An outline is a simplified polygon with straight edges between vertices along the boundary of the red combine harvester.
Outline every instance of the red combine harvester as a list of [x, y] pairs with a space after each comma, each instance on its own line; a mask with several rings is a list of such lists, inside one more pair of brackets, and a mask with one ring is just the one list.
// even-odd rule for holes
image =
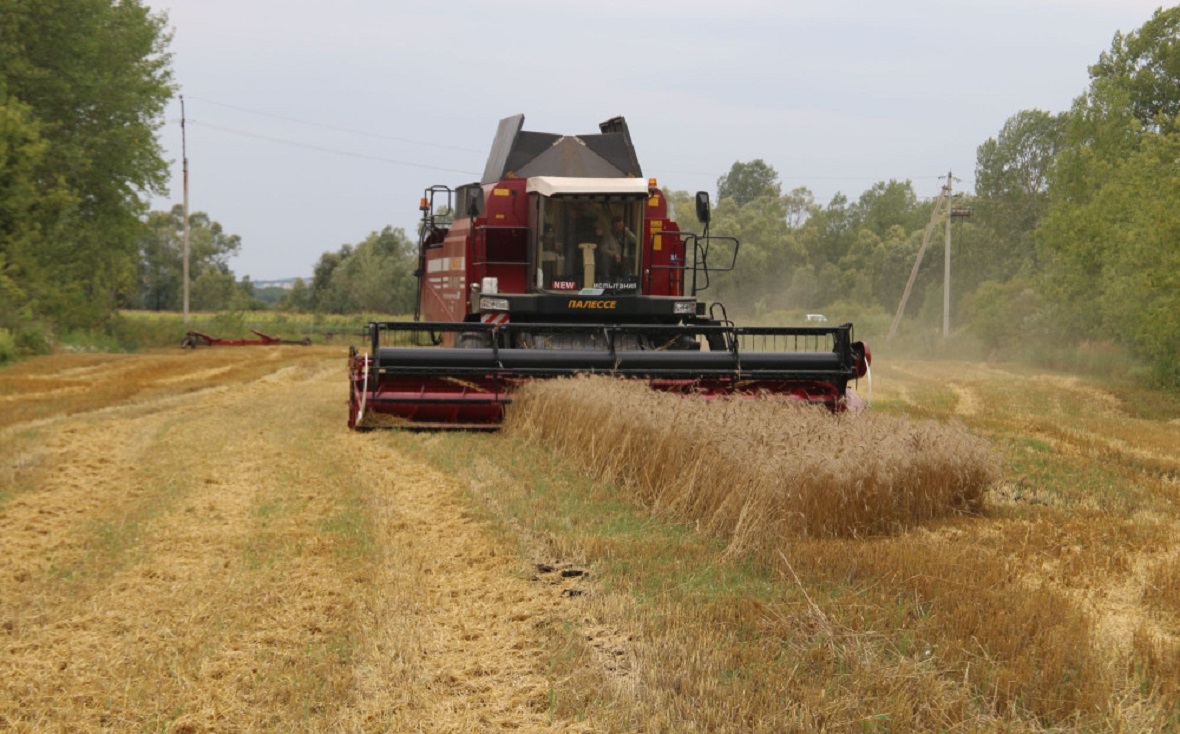
[[644, 380], [654, 389], [706, 396], [771, 394], [825, 405], [834, 412], [860, 404], [848, 383], [868, 373], [870, 358], [867, 346], [854, 340], [852, 325], [799, 327], [738, 327], [728, 320], [723, 306], [698, 300], [713, 273], [732, 270], [738, 250], [737, 239], [709, 234], [710, 207], [707, 192], [696, 194], [696, 212], [704, 233], [683, 232], [670, 217], [668, 202], [654, 179], [644, 179], [623, 117], [600, 123], [600, 133], [572, 136], [523, 131], [523, 114], [501, 120], [481, 182], [456, 187], [433, 186], [425, 191], [419, 251], [419, 289], [414, 322], [370, 322], [368, 353], [351, 349], [349, 427], [496, 428], [517, 387], [530, 380], [589, 373]]

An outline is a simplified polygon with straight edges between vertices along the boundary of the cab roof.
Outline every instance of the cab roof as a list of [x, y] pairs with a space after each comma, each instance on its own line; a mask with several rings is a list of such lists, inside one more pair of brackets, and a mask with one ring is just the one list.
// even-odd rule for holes
[[640, 178], [595, 178], [548, 176], [535, 176], [528, 179], [525, 192], [535, 192], [547, 196], [561, 195], [612, 194], [648, 194], [648, 181]]

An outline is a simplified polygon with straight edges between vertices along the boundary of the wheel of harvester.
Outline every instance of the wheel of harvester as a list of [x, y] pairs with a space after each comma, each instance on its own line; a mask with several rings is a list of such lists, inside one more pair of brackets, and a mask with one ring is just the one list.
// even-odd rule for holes
[[490, 346], [490, 340], [486, 334], [477, 332], [464, 332], [458, 335], [456, 343], [459, 348], [486, 348]]

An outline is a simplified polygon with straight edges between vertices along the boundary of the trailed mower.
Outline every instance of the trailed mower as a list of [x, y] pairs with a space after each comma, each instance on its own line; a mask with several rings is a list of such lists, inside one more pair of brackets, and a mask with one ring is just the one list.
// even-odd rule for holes
[[771, 395], [821, 404], [836, 412], [863, 405], [848, 384], [867, 374], [871, 358], [866, 345], [853, 339], [853, 326], [738, 327], [729, 320], [722, 305], [699, 299], [714, 273], [732, 270], [740, 246], [736, 238], [709, 234], [710, 204], [707, 192], [696, 194], [695, 206], [702, 233], [683, 231], [670, 217], [668, 202], [655, 179], [644, 179], [624, 118], [618, 116], [600, 124], [598, 134], [564, 135], [523, 131], [523, 114], [501, 120], [481, 181], [456, 187], [430, 186], [423, 195], [417, 272], [418, 294], [413, 322], [369, 322], [367, 347], [351, 349], [349, 427], [496, 428], [515, 390], [527, 381], [582, 374], [600, 374], [645, 381], [654, 389], [700, 396]]

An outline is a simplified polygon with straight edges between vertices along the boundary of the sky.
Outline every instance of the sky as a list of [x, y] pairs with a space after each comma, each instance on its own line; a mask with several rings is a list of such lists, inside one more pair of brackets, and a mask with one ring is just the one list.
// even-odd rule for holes
[[854, 200], [878, 181], [910, 180], [918, 197], [934, 197], [949, 171], [957, 192], [973, 189], [976, 149], [1022, 109], [1062, 112], [1088, 87], [1088, 69], [1118, 33], [1135, 31], [1162, 5], [1158, 0], [641, 0], [596, 3], [543, 0], [411, 2], [399, 0], [144, 0], [169, 18], [173, 74], [184, 103], [184, 136], [180, 99], [170, 102], [159, 132], [172, 173], [169, 193], [150, 200], [154, 210], [183, 202], [183, 157], [188, 158], [190, 212], [203, 211], [241, 239], [241, 253], [229, 262], [236, 276], [258, 281], [310, 276], [320, 256], [389, 226], [414, 234], [423, 190], [437, 184], [453, 187], [480, 179], [499, 119], [523, 112], [526, 130], [564, 134], [596, 133], [600, 122], [618, 115], [626, 117], [644, 174], [667, 189], [711, 191], [734, 163], [761, 159], [777, 170], [784, 191], [806, 186], [823, 205], [840, 193]]

